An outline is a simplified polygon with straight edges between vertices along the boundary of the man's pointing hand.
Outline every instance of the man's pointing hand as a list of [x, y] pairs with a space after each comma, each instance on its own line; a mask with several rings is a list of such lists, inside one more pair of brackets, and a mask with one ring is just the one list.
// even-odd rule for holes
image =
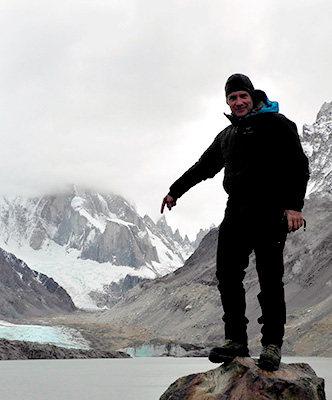
[[161, 208], [161, 213], [163, 213], [165, 205], [167, 205], [167, 207], [170, 211], [176, 204], [176, 200], [173, 199], [170, 195], [166, 195], [163, 200]]

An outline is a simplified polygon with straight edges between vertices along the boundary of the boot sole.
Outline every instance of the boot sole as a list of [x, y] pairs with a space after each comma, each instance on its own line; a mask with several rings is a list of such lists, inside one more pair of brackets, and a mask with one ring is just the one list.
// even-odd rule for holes
[[212, 349], [210, 353], [208, 358], [210, 362], [215, 363], [223, 363], [228, 364], [233, 361], [235, 357], [250, 357], [250, 356], [249, 352], [245, 352], [239, 353], [235, 355], [228, 355], [222, 354], [216, 350]]
[[209, 357], [208, 356], [210, 362], [218, 364], [219, 363], [223, 363], [228, 364], [234, 360], [235, 356], [226, 356], [218, 354], [210, 354]]
[[280, 363], [280, 362], [270, 360], [266, 359], [264, 361], [264, 359], [262, 360], [258, 360], [258, 362], [257, 364], [260, 369], [268, 371], [275, 371], [279, 369]]

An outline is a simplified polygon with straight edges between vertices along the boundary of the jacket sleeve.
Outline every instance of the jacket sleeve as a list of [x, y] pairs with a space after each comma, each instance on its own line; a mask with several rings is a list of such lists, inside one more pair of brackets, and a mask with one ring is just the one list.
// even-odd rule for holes
[[286, 209], [290, 210], [301, 211], [303, 207], [307, 184], [309, 177], [309, 164], [308, 159], [304, 153], [297, 130], [296, 124], [282, 116], [280, 120], [281, 125], [280, 127], [280, 131], [282, 139], [283, 153], [282, 157], [285, 157], [283, 163], [284, 166], [283, 177], [285, 188], [285, 203]]
[[221, 140], [221, 134], [219, 134], [207, 150], [203, 154], [197, 162], [189, 169], [177, 180], [172, 184], [170, 188], [169, 195], [175, 199], [179, 198], [191, 188], [202, 181], [215, 176], [224, 166], [224, 161], [222, 155], [220, 140]]

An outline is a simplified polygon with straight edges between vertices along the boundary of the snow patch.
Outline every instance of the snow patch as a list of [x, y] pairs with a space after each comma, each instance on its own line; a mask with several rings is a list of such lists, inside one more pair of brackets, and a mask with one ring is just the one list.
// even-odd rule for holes
[[15, 271], [20, 278], [22, 281], [23, 279], [23, 274], [15, 270]]
[[71, 202], [71, 206], [75, 211], [79, 211], [84, 205], [85, 201], [86, 200], [80, 197], [77, 196], [73, 198]]
[[106, 221], [104, 217], [100, 216], [92, 216], [84, 207], [84, 205], [86, 201], [84, 198], [76, 196], [72, 199], [71, 203], [71, 207], [83, 217], [93, 226], [95, 227], [102, 233], [105, 231], [106, 227]]
[[140, 231], [138, 234], [138, 235], [140, 239], [144, 239], [147, 235], [147, 232], [145, 231]]
[[103, 234], [106, 228], [106, 222], [104, 219], [100, 218], [97, 218], [99, 219], [92, 217], [85, 209], [81, 209], [78, 211], [80, 215], [87, 219], [87, 220], [91, 225], [95, 227]]
[[119, 225], [123, 225], [129, 228], [130, 227], [137, 226], [134, 224], [120, 219], [115, 216], [113, 217], [111, 217], [107, 218], [107, 221], [113, 222], [119, 224]]
[[303, 147], [304, 151], [309, 159], [312, 156], [314, 149], [312, 144], [310, 143], [303, 143]]

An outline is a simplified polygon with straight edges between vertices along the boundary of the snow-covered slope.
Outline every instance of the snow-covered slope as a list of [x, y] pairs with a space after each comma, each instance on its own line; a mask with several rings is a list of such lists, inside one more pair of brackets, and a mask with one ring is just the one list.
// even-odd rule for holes
[[310, 170], [311, 174], [307, 192], [307, 196], [315, 194], [331, 196], [332, 194], [332, 102], [328, 103], [324, 103], [317, 116], [315, 124], [309, 125], [304, 125], [302, 143], [305, 151], [310, 160]]
[[111, 282], [121, 282], [127, 275], [144, 279], [151, 279], [165, 275], [183, 265], [184, 260], [190, 256], [194, 249], [188, 238], [183, 239], [178, 231], [174, 234], [164, 218], [156, 224], [147, 215], [143, 218], [138, 214], [134, 206], [118, 195], [105, 195], [89, 190], [84, 190], [73, 186], [67, 192], [57, 195], [36, 198], [4, 197], [0, 199], [0, 246], [25, 261], [30, 267], [51, 277], [67, 290], [78, 308], [94, 308], [106, 306], [113, 303], [111, 288]]

